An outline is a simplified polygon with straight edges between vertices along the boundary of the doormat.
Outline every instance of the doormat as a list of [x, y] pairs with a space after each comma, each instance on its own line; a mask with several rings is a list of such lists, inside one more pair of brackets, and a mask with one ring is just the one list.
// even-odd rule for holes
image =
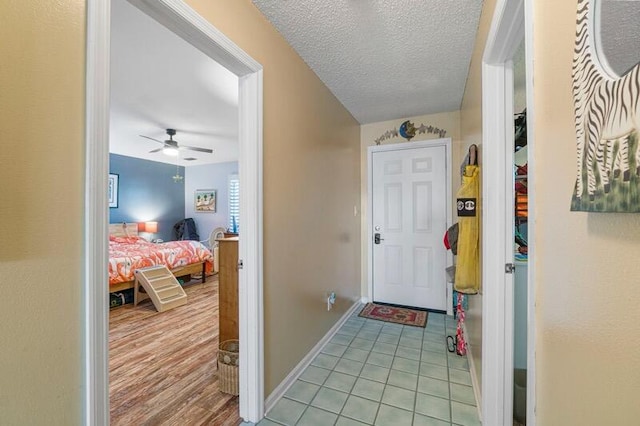
[[428, 312], [412, 309], [400, 307], [389, 306], [372, 303], [367, 303], [358, 316], [362, 317], [405, 325], [420, 327], [426, 327]]

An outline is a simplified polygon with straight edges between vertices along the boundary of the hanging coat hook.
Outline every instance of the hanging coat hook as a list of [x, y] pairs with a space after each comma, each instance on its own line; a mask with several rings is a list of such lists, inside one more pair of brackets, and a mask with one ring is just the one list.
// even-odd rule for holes
[[477, 165], [477, 157], [478, 149], [477, 145], [473, 144], [469, 147], [468, 156], [468, 164], [471, 165]]

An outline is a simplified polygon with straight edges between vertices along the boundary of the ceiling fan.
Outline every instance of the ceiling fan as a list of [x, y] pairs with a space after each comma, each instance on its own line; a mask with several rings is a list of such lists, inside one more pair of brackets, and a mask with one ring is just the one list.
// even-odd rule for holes
[[155, 149], [148, 152], [153, 153], [161, 151], [165, 154], [173, 156], [177, 156], [180, 150], [190, 150], [200, 152], [209, 153], [209, 154], [213, 153], [213, 150], [206, 148], [195, 147], [178, 144], [178, 142], [172, 139], [176, 134], [176, 130], [170, 128], [165, 130], [170, 139], [163, 141], [147, 136], [143, 135], [138, 135], [144, 138], [152, 140], [159, 143], [163, 144], [163, 147]]

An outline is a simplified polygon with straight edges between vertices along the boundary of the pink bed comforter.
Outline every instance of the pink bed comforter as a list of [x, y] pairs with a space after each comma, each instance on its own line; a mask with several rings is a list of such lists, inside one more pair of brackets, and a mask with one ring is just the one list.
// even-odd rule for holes
[[140, 268], [158, 265], [166, 265], [169, 270], [205, 261], [206, 272], [211, 272], [213, 268], [213, 256], [210, 250], [198, 241], [175, 241], [157, 244], [148, 242], [141, 237], [119, 237], [109, 236], [109, 281], [110, 285], [134, 280], [134, 271]]

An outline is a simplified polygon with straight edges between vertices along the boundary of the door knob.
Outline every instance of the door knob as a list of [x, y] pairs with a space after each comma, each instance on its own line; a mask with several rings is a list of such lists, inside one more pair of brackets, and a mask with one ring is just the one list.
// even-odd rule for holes
[[374, 243], [376, 244], [380, 244], [380, 240], [381, 241], [385, 240], [380, 237], [380, 233], [375, 233], [374, 236]]

